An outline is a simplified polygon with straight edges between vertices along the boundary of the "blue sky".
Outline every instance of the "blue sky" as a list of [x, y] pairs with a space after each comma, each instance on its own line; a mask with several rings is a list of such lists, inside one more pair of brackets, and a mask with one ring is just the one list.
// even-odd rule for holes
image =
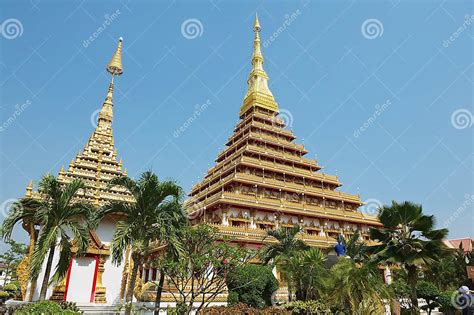
[[[259, 13], [266, 71], [270, 77], [270, 87], [299, 143], [303, 142], [327, 173], [338, 175], [343, 183], [342, 191], [358, 193], [371, 203], [409, 200], [423, 204], [425, 212], [436, 215], [439, 226], [448, 226], [451, 237], [474, 236], [473, 141], [473, 3], [466, 1], [302, 1], [281, 2], [222, 1], [47, 1], [3, 1], [1, 13], [0, 114], [2, 126], [0, 133], [0, 199], [2, 215], [11, 200], [22, 196], [30, 179], [36, 181], [49, 170], [56, 175], [62, 165], [66, 166], [83, 147], [92, 130], [93, 113], [102, 105], [109, 80], [105, 68], [121, 35], [124, 39], [124, 74], [116, 80], [114, 131], [116, 146], [131, 177], [151, 168], [162, 178], [174, 178], [187, 190], [202, 177], [232, 132], [246, 88], [253, 39], [252, 24], [255, 13]], [[175, 133], [191, 117], [196, 118], [181, 132]], [[208, 106], [196, 116], [195, 109], [207, 102]], [[27, 237], [19, 228], [16, 234], [21, 241]]]

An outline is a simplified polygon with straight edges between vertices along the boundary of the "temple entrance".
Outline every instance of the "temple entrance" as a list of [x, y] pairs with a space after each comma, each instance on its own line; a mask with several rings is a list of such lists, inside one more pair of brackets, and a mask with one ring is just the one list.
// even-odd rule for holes
[[88, 256], [90, 257], [74, 257], [70, 267], [67, 285], [66, 298], [67, 301], [82, 302], [89, 302], [94, 301], [94, 291], [97, 266], [98, 262], [96, 258]]

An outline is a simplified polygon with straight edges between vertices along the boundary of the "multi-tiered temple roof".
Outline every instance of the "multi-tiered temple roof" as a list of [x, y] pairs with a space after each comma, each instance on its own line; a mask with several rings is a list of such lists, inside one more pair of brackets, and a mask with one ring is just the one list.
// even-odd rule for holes
[[210, 168], [203, 181], [193, 187], [186, 205], [190, 218], [195, 222], [206, 222], [217, 226], [222, 234], [236, 237], [238, 241], [247, 244], [261, 244], [266, 234], [264, 230], [285, 226], [289, 227], [298, 224], [305, 230], [301, 237], [310, 245], [326, 247], [335, 242], [338, 235], [348, 236], [358, 231], [367, 239], [369, 226], [382, 226], [375, 217], [367, 216], [357, 211], [362, 204], [360, 196], [341, 192], [336, 189], [342, 185], [337, 177], [319, 172], [321, 168], [316, 161], [305, 157], [308, 152], [303, 146], [294, 142], [295, 138], [291, 130], [285, 129], [285, 122], [278, 118], [279, 108], [268, 86], [268, 76], [263, 68], [264, 58], [262, 54], [259, 33], [261, 28], [256, 16], [254, 27], [255, 36], [253, 45], [252, 68], [248, 81], [248, 88], [240, 112], [240, 120], [226, 144], [226, 148], [218, 154], [215, 167]]
[[[58, 175], [58, 180], [63, 183], [68, 183], [76, 179], [81, 179], [85, 184], [86, 190], [79, 193], [79, 198], [90, 202], [96, 206], [101, 206], [110, 201], [124, 200], [133, 202], [133, 199], [127, 191], [119, 187], [107, 187], [109, 181], [113, 178], [119, 176], [126, 175], [126, 170], [122, 170], [122, 160], [117, 161], [117, 152], [114, 145], [114, 139], [112, 130], [114, 78], [122, 74], [123, 70], [121, 58], [122, 48], [122, 39], [120, 39], [116, 50], [106, 69], [111, 74], [112, 78], [106, 97], [98, 116], [97, 126], [90, 137], [82, 152], [78, 154], [71, 162], [67, 170], [62, 167]], [[27, 197], [34, 196], [40, 197], [37, 192], [34, 192], [32, 182], [27, 187]]]

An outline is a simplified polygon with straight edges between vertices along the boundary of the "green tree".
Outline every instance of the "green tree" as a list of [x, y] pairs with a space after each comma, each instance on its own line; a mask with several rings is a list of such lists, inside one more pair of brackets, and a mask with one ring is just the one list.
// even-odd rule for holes
[[[73, 246], [77, 246], [77, 254], [83, 254], [87, 248], [89, 237], [89, 228], [87, 224], [91, 215], [93, 206], [76, 198], [80, 192], [84, 193], [86, 188], [82, 180], [75, 180], [66, 184], [62, 184], [53, 175], [46, 175], [40, 180], [38, 191], [41, 195], [41, 199], [24, 198], [13, 204], [11, 210], [2, 227], [2, 235], [5, 240], [9, 240], [15, 224], [21, 221], [30, 220], [40, 225], [38, 240], [35, 245], [30, 264], [30, 279], [36, 279], [40, 273], [45, 257], [47, 258], [39, 299], [45, 300], [48, 285], [62, 280], [68, 268], [70, 259], [73, 253]], [[50, 280], [53, 259], [57, 247], [59, 251], [59, 260], [56, 266], [54, 275]]]
[[379, 272], [376, 264], [372, 263], [358, 264], [350, 259], [341, 258], [331, 269], [331, 283], [328, 298], [335, 307], [340, 311], [347, 312], [350, 314], [384, 314], [384, 299], [389, 299], [391, 296], [391, 292], [385, 284]]
[[368, 248], [365, 242], [361, 240], [360, 234], [357, 230], [347, 241], [345, 245], [346, 245], [346, 255], [356, 262], [361, 263], [368, 260], [370, 258], [370, 254], [369, 253]]
[[284, 277], [295, 291], [296, 298], [301, 301], [316, 300], [322, 297], [327, 288], [328, 280], [328, 271], [325, 267], [324, 264], [327, 258], [325, 254], [320, 249], [314, 248], [292, 252], [290, 255], [282, 255], [276, 258], [276, 262], [280, 269]]
[[[179, 206], [182, 196], [182, 189], [172, 181], [159, 181], [158, 177], [148, 170], [136, 181], [126, 176], [117, 177], [110, 181], [109, 186], [120, 186], [128, 190], [136, 201], [132, 203], [123, 201], [117, 202], [110, 202], [97, 211], [93, 221], [95, 227], [107, 215], [116, 214], [121, 215], [121, 219], [116, 223], [116, 227], [111, 244], [111, 251], [112, 261], [117, 264], [121, 263], [127, 248], [131, 247], [131, 258], [133, 262], [133, 266], [125, 302], [132, 303], [133, 293], [139, 269], [152, 246], [160, 245], [160, 241], [168, 241], [169, 239], [159, 239], [169, 231], [167, 225], [173, 225], [183, 217]], [[132, 308], [126, 307], [126, 314], [130, 314]]]
[[252, 253], [245, 249], [238, 246], [230, 245], [230, 239], [221, 236], [217, 229], [204, 224], [183, 228], [179, 235], [183, 248], [182, 254], [178, 260], [166, 256], [161, 262], [161, 269], [167, 277], [171, 288], [170, 292], [177, 303], [180, 302], [183, 307], [185, 304], [186, 313], [191, 312], [191, 308], [195, 303], [199, 305], [194, 312], [198, 313], [212, 302], [216, 296], [226, 291], [226, 278], [230, 271], [244, 265], [253, 257]]
[[10, 239], [5, 242], [9, 247], [7, 251], [1, 254], [0, 255], [0, 261], [5, 267], [5, 284], [9, 282], [17, 279], [16, 270], [23, 257], [27, 254], [28, 250], [27, 244], [18, 243], [12, 239]]
[[278, 281], [274, 276], [270, 267], [261, 265], [249, 264], [243, 266], [239, 266], [229, 271], [226, 282], [229, 293], [229, 297], [228, 301], [230, 305], [241, 302], [253, 307], [261, 308], [273, 305], [271, 300], [272, 294], [279, 288]]
[[380, 209], [378, 215], [380, 222], [384, 225], [384, 229], [374, 228], [370, 229], [371, 238], [381, 243], [379, 245], [375, 245], [370, 249], [375, 254], [378, 261], [389, 263], [397, 264], [406, 270], [408, 284], [410, 288], [410, 298], [413, 309], [418, 311], [418, 299], [416, 290], [416, 286], [418, 281], [418, 268], [423, 265], [431, 265], [439, 259], [446, 251], [446, 247], [443, 243], [443, 240], [448, 233], [448, 229], [434, 229], [435, 224], [435, 220], [434, 216], [423, 215], [422, 206], [408, 201], [401, 203], [393, 201], [391, 206], [385, 206]]
[[434, 309], [440, 305], [437, 301], [440, 294], [440, 292], [435, 284], [432, 283], [428, 281], [419, 281], [417, 284], [417, 296], [425, 300], [426, 301], [426, 305], [422, 306], [422, 309], [428, 312], [428, 315], [430, 315], [433, 309]]
[[[273, 261], [273, 264], [275, 264], [278, 257], [282, 256], [289, 257], [296, 251], [305, 250], [309, 248], [309, 246], [301, 240], [296, 238], [298, 234], [302, 232], [302, 228], [296, 225], [291, 228], [282, 227], [278, 229], [274, 230], [267, 230], [267, 236], [275, 239], [277, 243], [270, 243], [263, 247], [260, 256], [264, 264], [268, 264]], [[292, 290], [291, 285], [292, 284], [288, 283], [288, 297], [290, 302], [292, 299]]]
[[449, 249], [449, 254], [445, 255], [438, 260], [434, 262], [428, 267], [423, 270], [424, 278], [435, 284], [439, 290], [444, 291], [456, 289], [462, 285], [469, 285], [469, 280], [467, 276], [466, 267], [472, 262], [471, 253], [464, 253], [464, 249], [460, 248], [458, 249]]

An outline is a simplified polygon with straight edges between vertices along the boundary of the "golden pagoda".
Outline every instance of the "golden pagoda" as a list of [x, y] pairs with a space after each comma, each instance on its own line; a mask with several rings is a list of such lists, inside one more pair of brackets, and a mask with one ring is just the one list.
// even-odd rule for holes
[[226, 144], [226, 148], [218, 154], [215, 166], [209, 169], [204, 179], [193, 187], [185, 204], [189, 217], [193, 223], [206, 223], [216, 226], [221, 234], [233, 237], [236, 241], [247, 246], [258, 248], [266, 241], [272, 241], [266, 237], [266, 230], [297, 225], [302, 226], [303, 232], [300, 236], [308, 245], [328, 248], [334, 245], [339, 234], [347, 237], [358, 231], [364, 239], [368, 240], [369, 227], [381, 226], [377, 218], [363, 214], [357, 210], [363, 203], [358, 195], [341, 192], [337, 190], [341, 185], [337, 177], [319, 172], [321, 168], [316, 161], [305, 157], [308, 152], [304, 146], [294, 142], [295, 138], [291, 130], [285, 129], [285, 122], [278, 117], [279, 107], [268, 85], [268, 76], [263, 67], [264, 59], [261, 49], [259, 33], [261, 29], [257, 15], [253, 26], [254, 34], [252, 68], [248, 80], [248, 89], [240, 110], [240, 120]]
[[[58, 181], [65, 184], [69, 183], [76, 179], [82, 180], [86, 187], [85, 191], [79, 191], [77, 198], [89, 202], [95, 206], [99, 207], [111, 201], [125, 201], [134, 202], [132, 195], [126, 190], [120, 187], [108, 187], [109, 181], [114, 177], [126, 175], [126, 170], [122, 170], [122, 160], [117, 160], [117, 151], [114, 145], [114, 139], [112, 130], [114, 78], [121, 75], [123, 71], [121, 58], [122, 50], [122, 39], [120, 37], [115, 53], [105, 69], [111, 74], [111, 80], [105, 100], [99, 113], [96, 127], [82, 151], [71, 161], [66, 171], [62, 166], [58, 175]], [[104, 264], [110, 253], [110, 248], [102, 243], [96, 231], [90, 231], [90, 241], [87, 254], [97, 256], [98, 262], [98, 274], [94, 291], [93, 302], [106, 303], [106, 289], [102, 284], [102, 274], [104, 270]], [[24, 276], [22, 283], [23, 297], [26, 291], [28, 257], [32, 254], [33, 247], [38, 233], [32, 224], [25, 223], [24, 227], [30, 235], [30, 247], [29, 254], [19, 266]], [[66, 279], [55, 287], [51, 300], [64, 300], [66, 290]], [[42, 195], [38, 192], [33, 190], [33, 185], [31, 180], [26, 190], [26, 197], [42, 199]], [[30, 287], [30, 301], [36, 284], [32, 283]]]
[[[114, 78], [122, 74], [123, 70], [121, 58], [122, 48], [122, 38], [120, 38], [115, 52], [106, 69], [111, 75], [111, 79], [106, 97], [100, 110], [96, 127], [89, 139], [82, 152], [77, 154], [75, 158], [71, 161], [66, 171], [62, 166], [58, 176], [58, 180], [63, 183], [68, 183], [76, 179], [81, 179], [84, 183], [86, 187], [86, 191], [80, 193], [79, 198], [92, 203], [97, 206], [101, 206], [110, 201], [115, 201], [124, 200], [133, 202], [133, 198], [126, 190], [115, 187], [111, 188], [107, 187], [108, 183], [112, 178], [126, 174], [126, 170], [122, 170], [122, 160], [117, 161], [117, 152], [114, 145], [114, 141], [112, 129]], [[27, 197], [38, 196], [29, 185], [26, 195]]]

